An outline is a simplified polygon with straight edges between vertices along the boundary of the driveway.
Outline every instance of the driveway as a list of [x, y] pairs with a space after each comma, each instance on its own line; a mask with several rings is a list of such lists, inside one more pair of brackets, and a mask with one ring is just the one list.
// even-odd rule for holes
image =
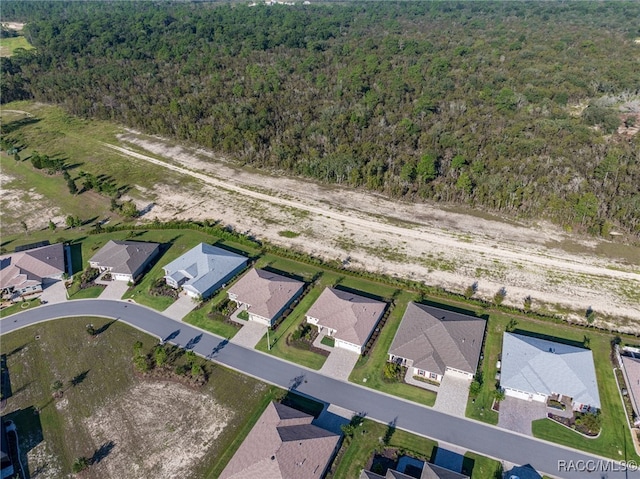
[[469, 387], [472, 380], [468, 378], [464, 378], [453, 375], [445, 374], [441, 383], [438, 389], [436, 400], [434, 405], [434, 409], [449, 414], [461, 417], [465, 417], [465, 413], [469, 394]]
[[230, 341], [230, 342], [247, 348], [254, 349], [257, 344], [266, 333], [267, 331], [267, 326], [254, 321], [243, 321], [244, 325], [241, 328]]
[[198, 303], [186, 294], [182, 294], [177, 300], [161, 313], [170, 318], [175, 320], [180, 321], [190, 312], [198, 306]]
[[322, 374], [338, 380], [348, 381], [349, 376], [359, 357], [359, 354], [342, 348], [333, 348], [333, 351], [329, 355], [319, 372]]
[[49, 284], [44, 288], [40, 298], [41, 301], [52, 304], [57, 303], [64, 302], [67, 300], [66, 289], [64, 285], [64, 281], [60, 280]]
[[105, 290], [101, 293], [99, 297], [100, 299], [115, 300], [120, 300], [129, 287], [128, 282], [124, 281], [119, 281], [114, 280], [106, 282], [101, 282], [101, 284], [106, 284]]
[[528, 435], [533, 437], [531, 424], [533, 420], [541, 419], [547, 417], [546, 404], [541, 402], [523, 400], [507, 396], [500, 404], [500, 408], [498, 426], [508, 430]]
[[[221, 338], [192, 327], [185, 323], [178, 323], [149, 308], [132, 303], [91, 299], [41, 306], [0, 319], [0, 335], [35, 323], [56, 318], [98, 315], [118, 319], [137, 328], [181, 346], [192, 344], [196, 353], [228, 367], [284, 388], [293, 388], [301, 393], [352, 411], [358, 411], [370, 418], [385, 424], [394, 421], [399, 428], [441, 441], [452, 443], [471, 451], [517, 464], [530, 464], [537, 470], [550, 476], [571, 479], [584, 479], [584, 471], [580, 469], [559, 469], [559, 461], [576, 464], [580, 461], [598, 461], [600, 457], [522, 435], [473, 420], [453, 416], [361, 386], [333, 379], [306, 368], [257, 351], [226, 342]], [[640, 479], [640, 472], [613, 468], [607, 474], [607, 479]]]

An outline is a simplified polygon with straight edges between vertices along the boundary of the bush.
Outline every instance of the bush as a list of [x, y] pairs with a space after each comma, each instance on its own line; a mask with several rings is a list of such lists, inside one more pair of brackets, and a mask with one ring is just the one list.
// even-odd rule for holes
[[239, 312], [237, 316], [239, 319], [244, 320], [249, 320], [249, 315], [248, 311], [244, 310], [240, 312]]
[[72, 470], [74, 473], [78, 473], [88, 468], [90, 464], [90, 462], [88, 458], [84, 457], [78, 457], [80, 458], [76, 458], [72, 466]]

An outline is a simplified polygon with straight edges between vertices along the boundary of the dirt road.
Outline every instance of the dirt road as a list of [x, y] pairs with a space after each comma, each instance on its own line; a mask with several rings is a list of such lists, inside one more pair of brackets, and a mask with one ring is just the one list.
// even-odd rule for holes
[[[178, 186], [157, 185], [154, 191], [142, 192], [156, 198], [150, 217], [167, 218], [208, 218], [219, 219], [237, 229], [285, 246], [293, 246], [330, 259], [349, 259], [354, 266], [424, 281], [460, 292], [477, 280], [479, 296], [490, 298], [503, 285], [507, 291], [506, 303], [521, 306], [525, 296], [532, 295], [535, 306], [548, 310], [573, 309], [572, 320], [583, 320], [586, 309], [590, 307], [601, 315], [599, 320], [629, 331], [640, 331], [639, 267], [588, 254], [571, 254], [544, 245], [569, 238], [566, 233], [552, 225], [522, 225], [446, 211], [429, 205], [394, 202], [380, 196], [344, 188], [326, 186], [295, 178], [267, 175], [238, 168], [208, 152], [171, 145], [162, 139], [149, 137], [132, 131], [119, 137], [123, 145], [104, 145], [127, 157], [164, 167], [199, 180], [202, 184], [201, 192], [187, 191]], [[283, 238], [280, 233], [290, 231], [300, 235], [295, 238]], [[593, 245], [593, 241], [584, 241], [584, 250]]]

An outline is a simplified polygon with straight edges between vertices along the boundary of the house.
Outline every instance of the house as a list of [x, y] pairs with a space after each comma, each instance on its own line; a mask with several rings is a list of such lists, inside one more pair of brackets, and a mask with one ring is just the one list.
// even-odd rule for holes
[[583, 410], [601, 407], [592, 352], [586, 349], [528, 336], [505, 332], [503, 338], [501, 373], [501, 385], [507, 396], [543, 402], [551, 395], [558, 395], [560, 399], [570, 399], [574, 410]]
[[44, 284], [62, 279], [65, 272], [65, 249], [61, 243], [24, 250], [6, 255], [0, 256], [0, 288], [2, 292], [2, 296], [11, 298], [41, 292]]
[[620, 356], [622, 369], [627, 387], [628, 388], [627, 393], [631, 401], [631, 404], [636, 416], [635, 426], [640, 425], [640, 360], [634, 354], [631, 356], [624, 355]]
[[388, 360], [412, 369], [412, 375], [424, 377], [440, 383], [446, 373], [472, 379], [476, 371], [481, 351], [486, 323], [483, 319], [411, 302], [408, 305], [390, 348]]
[[312, 424], [314, 417], [279, 403], [271, 402], [220, 475], [220, 479], [313, 479], [323, 477], [332, 458], [337, 450], [340, 436]]
[[89, 265], [93, 268], [97, 269], [102, 273], [107, 272], [111, 274], [112, 279], [120, 281], [135, 282], [145, 269], [159, 253], [159, 244], [147, 242], [127, 241], [121, 241], [109, 240], [89, 261]]
[[164, 278], [167, 284], [176, 289], [181, 287], [191, 298], [207, 298], [224, 284], [240, 272], [247, 265], [248, 258], [221, 248], [201, 243], [164, 267], [165, 274]]
[[335, 346], [353, 351], [362, 354], [365, 346], [382, 316], [386, 307], [385, 303], [334, 288], [326, 288], [311, 307], [306, 314], [306, 321], [317, 326], [320, 333], [334, 338]]
[[[421, 479], [469, 479], [469, 476], [432, 464], [425, 462], [422, 470], [420, 476], [416, 476]], [[360, 475], [359, 479], [415, 479], [415, 477], [389, 468], [384, 476], [383, 476], [368, 470], [363, 470]]]
[[293, 279], [264, 270], [252, 268], [227, 291], [230, 299], [236, 302], [239, 308], [244, 308], [249, 314], [249, 320], [256, 321], [268, 326], [272, 326], [276, 320], [285, 310], [303, 291], [304, 283]]

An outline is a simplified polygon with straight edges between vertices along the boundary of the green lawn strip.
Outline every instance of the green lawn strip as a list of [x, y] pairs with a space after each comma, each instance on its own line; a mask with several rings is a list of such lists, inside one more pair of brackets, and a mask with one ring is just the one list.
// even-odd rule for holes
[[403, 291], [395, 298], [396, 304], [372, 349], [367, 356], [363, 356], [359, 359], [348, 380], [355, 383], [391, 394], [413, 401], [430, 406], [435, 403], [436, 393], [401, 382], [386, 382], [383, 376], [383, 369], [388, 357], [388, 350], [399, 326], [407, 305], [410, 300], [414, 299], [411, 293]]
[[[361, 471], [366, 467], [367, 463], [374, 451], [381, 451], [384, 447], [379, 440], [387, 434], [389, 426], [365, 419], [360, 426], [357, 426], [352, 438], [347, 438], [342, 446], [343, 450], [336, 459], [337, 463], [333, 465], [333, 474], [329, 475], [332, 479], [350, 479], [359, 477]], [[429, 460], [437, 444], [435, 441], [400, 430], [396, 429], [391, 436], [387, 447], [399, 449], [401, 454], [407, 454], [425, 460]]]
[[22, 301], [14, 304], [6, 308], [0, 309], [0, 318], [1, 318], [35, 307], [39, 306], [41, 303], [39, 298], [35, 298], [27, 301]]
[[464, 456], [463, 463], [463, 472], [470, 475], [470, 479], [502, 479], [503, 473], [502, 464], [498, 461], [468, 451]]
[[317, 370], [321, 368], [327, 357], [314, 352], [293, 347], [286, 344], [286, 338], [290, 334], [305, 320], [305, 313], [319, 296], [323, 288], [321, 285], [317, 284], [302, 299], [293, 311], [283, 322], [276, 331], [270, 333], [269, 338], [271, 342], [271, 350], [268, 349], [266, 334], [258, 343], [255, 349], [272, 354], [286, 360]]
[[98, 286], [93, 286], [88, 288], [82, 289], [78, 289], [73, 292], [69, 290], [69, 300], [85, 299], [96, 298], [100, 296], [106, 287], [97, 285]]
[[27, 40], [25, 37], [20, 35], [15, 37], [5, 38], [0, 38], [0, 56], [4, 57], [8, 57], [13, 55], [16, 49], [21, 48], [27, 50], [35, 49]]
[[211, 307], [208, 302], [205, 306], [190, 312], [187, 316], [183, 318], [183, 321], [187, 323], [228, 339], [232, 338], [237, 333], [239, 329], [223, 321], [212, 319], [207, 315], [211, 311]]
[[298, 276], [307, 283], [313, 280], [314, 276], [319, 274], [323, 271], [320, 267], [316, 267], [308, 264], [276, 256], [270, 253], [266, 253], [257, 260], [255, 266], [257, 268], [263, 268], [268, 267], [272, 269], [292, 274]]

